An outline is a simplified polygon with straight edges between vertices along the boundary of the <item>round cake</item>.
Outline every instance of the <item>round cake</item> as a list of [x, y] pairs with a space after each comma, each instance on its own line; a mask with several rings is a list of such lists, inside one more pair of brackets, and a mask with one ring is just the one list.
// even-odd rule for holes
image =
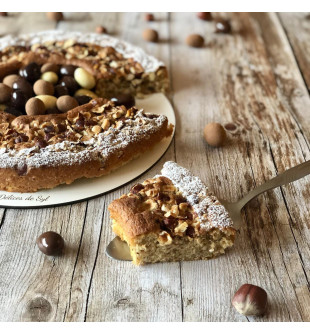
[[163, 63], [148, 55], [141, 49], [109, 36], [90, 33], [48, 31], [19, 37], [7, 36], [0, 39], [0, 189], [8, 191], [31, 192], [46, 188], [52, 188], [63, 183], [68, 184], [81, 177], [96, 177], [106, 174], [142, 153], [172, 133], [172, 127], [165, 116], [151, 115], [134, 107], [134, 97], [157, 92], [167, 92], [168, 80], [167, 70]]

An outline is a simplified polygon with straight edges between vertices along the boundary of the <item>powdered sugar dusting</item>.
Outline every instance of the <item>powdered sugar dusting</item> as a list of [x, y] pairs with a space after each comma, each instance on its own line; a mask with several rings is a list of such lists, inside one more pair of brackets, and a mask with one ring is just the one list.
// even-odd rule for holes
[[129, 119], [122, 122], [123, 124], [118, 128], [111, 127], [105, 132], [101, 133], [90, 140], [86, 142], [75, 142], [65, 141], [42, 148], [34, 147], [17, 151], [15, 150], [9, 150], [4, 148], [0, 149], [0, 168], [14, 168], [21, 170], [25, 168], [39, 168], [43, 166], [66, 166], [74, 164], [79, 164], [93, 160], [100, 160], [103, 168], [110, 155], [116, 152], [121, 156], [128, 145], [135, 142], [148, 138], [150, 134], [159, 130], [167, 119], [164, 115], [151, 119], [144, 115], [142, 109], [136, 114], [134, 119]]
[[161, 66], [165, 65], [154, 57], [146, 54], [143, 50], [128, 43], [104, 34], [74, 32], [69, 32], [53, 30], [35, 33], [17, 36], [10, 35], [0, 38], [0, 50], [4, 49], [5, 47], [13, 45], [28, 46], [39, 43], [43, 43], [51, 41], [56, 41], [73, 40], [79, 43], [89, 43], [96, 44], [103, 47], [110, 46], [114, 48], [126, 58], [132, 58], [141, 64], [145, 72], [154, 72]]
[[169, 178], [177, 188], [181, 191], [183, 195], [193, 207], [195, 211], [198, 215], [201, 221], [201, 226], [208, 230], [213, 227], [220, 228], [228, 227], [233, 225], [232, 221], [229, 216], [227, 211], [223, 205], [218, 200], [208, 189], [208, 188], [199, 178], [195, 176], [186, 169], [171, 161], [165, 163], [161, 172], [163, 176]]

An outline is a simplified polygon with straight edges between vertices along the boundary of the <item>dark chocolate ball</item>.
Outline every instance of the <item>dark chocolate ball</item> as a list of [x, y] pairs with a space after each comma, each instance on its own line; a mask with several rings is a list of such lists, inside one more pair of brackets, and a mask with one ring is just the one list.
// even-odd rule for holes
[[20, 90], [29, 98], [33, 96], [33, 90], [32, 86], [28, 81], [23, 78], [19, 77], [15, 82], [13, 82], [12, 86], [13, 90]]
[[74, 94], [80, 87], [74, 78], [70, 76], [64, 76], [59, 82], [60, 85], [66, 87], [68, 90], [70, 94], [70, 95], [74, 95]]
[[129, 94], [120, 94], [114, 97], [110, 99], [114, 102], [116, 106], [120, 106], [123, 105], [128, 109], [135, 105], [135, 100], [134, 96], [133, 96]]
[[42, 252], [47, 255], [52, 256], [60, 255], [62, 253], [64, 246], [64, 241], [62, 237], [57, 233], [52, 231], [49, 231], [42, 234], [38, 237], [36, 242], [41, 252]]
[[28, 81], [33, 83], [39, 79], [41, 75], [41, 71], [40, 66], [36, 63], [33, 62], [33, 63], [28, 64], [27, 66], [20, 70], [20, 75], [26, 79]]
[[57, 98], [58, 97], [65, 95], [69, 95], [69, 91], [67, 87], [61, 85], [57, 85], [56, 87], [55, 85], [55, 90], [54, 94]]
[[231, 31], [231, 25], [229, 21], [224, 19], [217, 19], [215, 22], [215, 28], [216, 28], [215, 32], [218, 33], [230, 33]]
[[92, 101], [92, 98], [88, 96], [84, 95], [80, 95], [82, 96], [75, 96], [75, 99], [78, 101], [79, 105], [83, 105], [88, 103], [91, 99]]
[[74, 73], [77, 67], [73, 65], [64, 65], [62, 66], [61, 66], [60, 70], [60, 74], [63, 76], [74, 76]]
[[28, 98], [28, 97], [23, 91], [19, 90], [15, 90], [12, 94], [11, 101], [11, 106], [19, 110], [24, 110], [26, 102], [27, 102]]
[[18, 110], [15, 108], [11, 106], [8, 106], [4, 111], [7, 113], [11, 114], [17, 117], [22, 115], [25, 113], [23, 113], [19, 110]]

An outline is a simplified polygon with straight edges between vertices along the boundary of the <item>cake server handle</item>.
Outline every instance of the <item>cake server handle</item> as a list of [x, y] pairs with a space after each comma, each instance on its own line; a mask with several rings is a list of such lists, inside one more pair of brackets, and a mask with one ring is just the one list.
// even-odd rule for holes
[[280, 186], [290, 183], [299, 179], [309, 174], [310, 174], [310, 160], [291, 168], [271, 179], [259, 186], [254, 189], [247, 194], [234, 205], [240, 210], [250, 201], [254, 198], [262, 193]]

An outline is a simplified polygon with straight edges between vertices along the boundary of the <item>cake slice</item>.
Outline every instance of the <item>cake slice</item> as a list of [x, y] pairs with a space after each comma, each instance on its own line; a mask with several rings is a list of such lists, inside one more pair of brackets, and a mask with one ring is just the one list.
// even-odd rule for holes
[[160, 175], [146, 180], [141, 184], [137, 184], [132, 187], [129, 193], [115, 200], [109, 205], [109, 209], [112, 221], [112, 229], [118, 236], [128, 244], [134, 264], [139, 265], [149, 263], [174, 261], [205, 260], [210, 259], [225, 253], [225, 250], [233, 245], [235, 237], [235, 230], [232, 226], [232, 222], [225, 208], [203, 183], [199, 178], [194, 176], [186, 169], [173, 162], [165, 162]]

